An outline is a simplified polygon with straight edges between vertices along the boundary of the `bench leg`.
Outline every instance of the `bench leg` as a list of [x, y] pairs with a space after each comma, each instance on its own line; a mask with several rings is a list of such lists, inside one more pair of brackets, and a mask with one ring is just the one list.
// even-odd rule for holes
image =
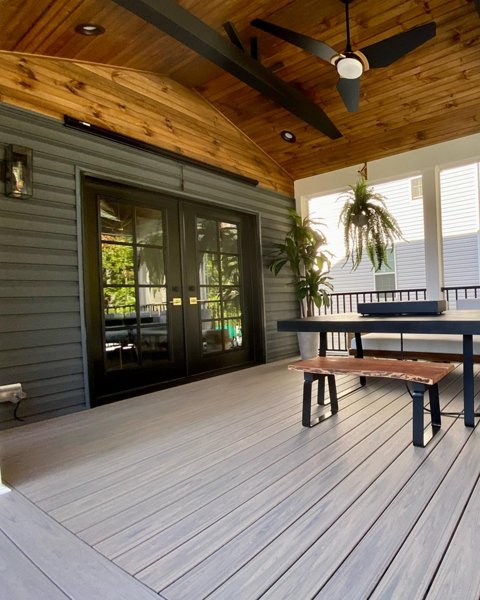
[[441, 428], [441, 414], [440, 409], [439, 398], [438, 383], [429, 387], [429, 396], [431, 416], [432, 427]]
[[[318, 377], [318, 384], [317, 401], [319, 405], [326, 405], [325, 398], [325, 377]], [[326, 332], [321, 332], [319, 337], [320, 339], [319, 352], [319, 356], [326, 356], [327, 346], [327, 336]]]
[[314, 379], [313, 375], [310, 373], [304, 373], [303, 395], [302, 418], [302, 425], [307, 427], [311, 427], [311, 399], [312, 383]]
[[[338, 402], [336, 390], [335, 375], [317, 375], [306, 372], [304, 374], [303, 396], [302, 415], [302, 425], [306, 427], [312, 427], [325, 420], [338, 412]], [[320, 416], [313, 419], [311, 418], [312, 384], [316, 379], [318, 382], [319, 390], [322, 389], [322, 400], [323, 398], [325, 383], [325, 377], [329, 378], [328, 379], [329, 392], [330, 396], [331, 410], [326, 412]], [[320, 405], [320, 396], [318, 399]]]
[[318, 377], [317, 390], [317, 403], [320, 405], [324, 405], [326, 404], [325, 397], [325, 378], [326, 376], [319, 375]]
[[420, 383], [413, 383], [413, 445], [419, 447], [424, 447], [440, 429], [440, 413], [439, 402], [438, 385], [431, 386], [429, 389], [429, 396], [432, 415], [432, 423], [431, 430], [425, 434], [424, 429], [424, 397], [426, 386]]
[[332, 414], [338, 412], [338, 398], [337, 394], [336, 385], [335, 375], [317, 375], [314, 377], [318, 379], [317, 398], [317, 403], [320, 405], [326, 405], [327, 403], [325, 399], [325, 378], [328, 378], [328, 383], [330, 402]]
[[338, 399], [337, 395], [335, 375], [327, 375], [328, 381], [329, 392], [331, 408], [331, 413], [334, 414], [338, 412]]

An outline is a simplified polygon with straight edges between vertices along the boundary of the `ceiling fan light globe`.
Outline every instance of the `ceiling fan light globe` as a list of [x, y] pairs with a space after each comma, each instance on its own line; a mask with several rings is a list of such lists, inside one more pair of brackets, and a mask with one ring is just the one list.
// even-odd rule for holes
[[350, 57], [342, 57], [336, 62], [336, 66], [339, 76], [346, 79], [356, 79], [362, 75], [363, 71], [363, 64], [358, 58], [354, 57]]

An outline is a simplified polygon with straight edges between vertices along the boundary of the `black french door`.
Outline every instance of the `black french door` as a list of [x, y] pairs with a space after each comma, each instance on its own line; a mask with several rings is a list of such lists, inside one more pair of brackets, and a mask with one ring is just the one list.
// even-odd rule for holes
[[87, 340], [91, 395], [93, 405], [148, 391], [192, 376], [245, 365], [263, 360], [261, 306], [258, 240], [254, 216], [181, 200], [160, 194], [86, 177], [84, 181], [84, 242]]

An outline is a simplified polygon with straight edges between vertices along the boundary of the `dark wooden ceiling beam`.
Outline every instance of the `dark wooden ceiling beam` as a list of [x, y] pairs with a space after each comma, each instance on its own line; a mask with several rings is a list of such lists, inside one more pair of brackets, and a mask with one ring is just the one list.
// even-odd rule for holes
[[239, 36], [234, 24], [229, 21], [225, 23], [224, 22], [223, 27], [229, 38], [232, 44], [233, 44], [243, 52], [245, 52], [245, 48]]
[[182, 43], [278, 104], [331, 139], [341, 138], [341, 133], [320, 107], [312, 102], [295, 88], [281, 79], [234, 45], [193, 15], [171, 0], [114, 0], [118, 4]]

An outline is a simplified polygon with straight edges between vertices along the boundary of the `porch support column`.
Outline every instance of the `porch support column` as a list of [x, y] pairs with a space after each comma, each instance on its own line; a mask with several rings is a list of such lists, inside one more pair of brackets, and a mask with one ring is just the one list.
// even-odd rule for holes
[[432, 300], [444, 298], [441, 289], [444, 285], [443, 262], [442, 233], [441, 217], [440, 194], [440, 184], [439, 169], [436, 167], [422, 171], [423, 204], [424, 230], [425, 264], [426, 276], [427, 299]]

